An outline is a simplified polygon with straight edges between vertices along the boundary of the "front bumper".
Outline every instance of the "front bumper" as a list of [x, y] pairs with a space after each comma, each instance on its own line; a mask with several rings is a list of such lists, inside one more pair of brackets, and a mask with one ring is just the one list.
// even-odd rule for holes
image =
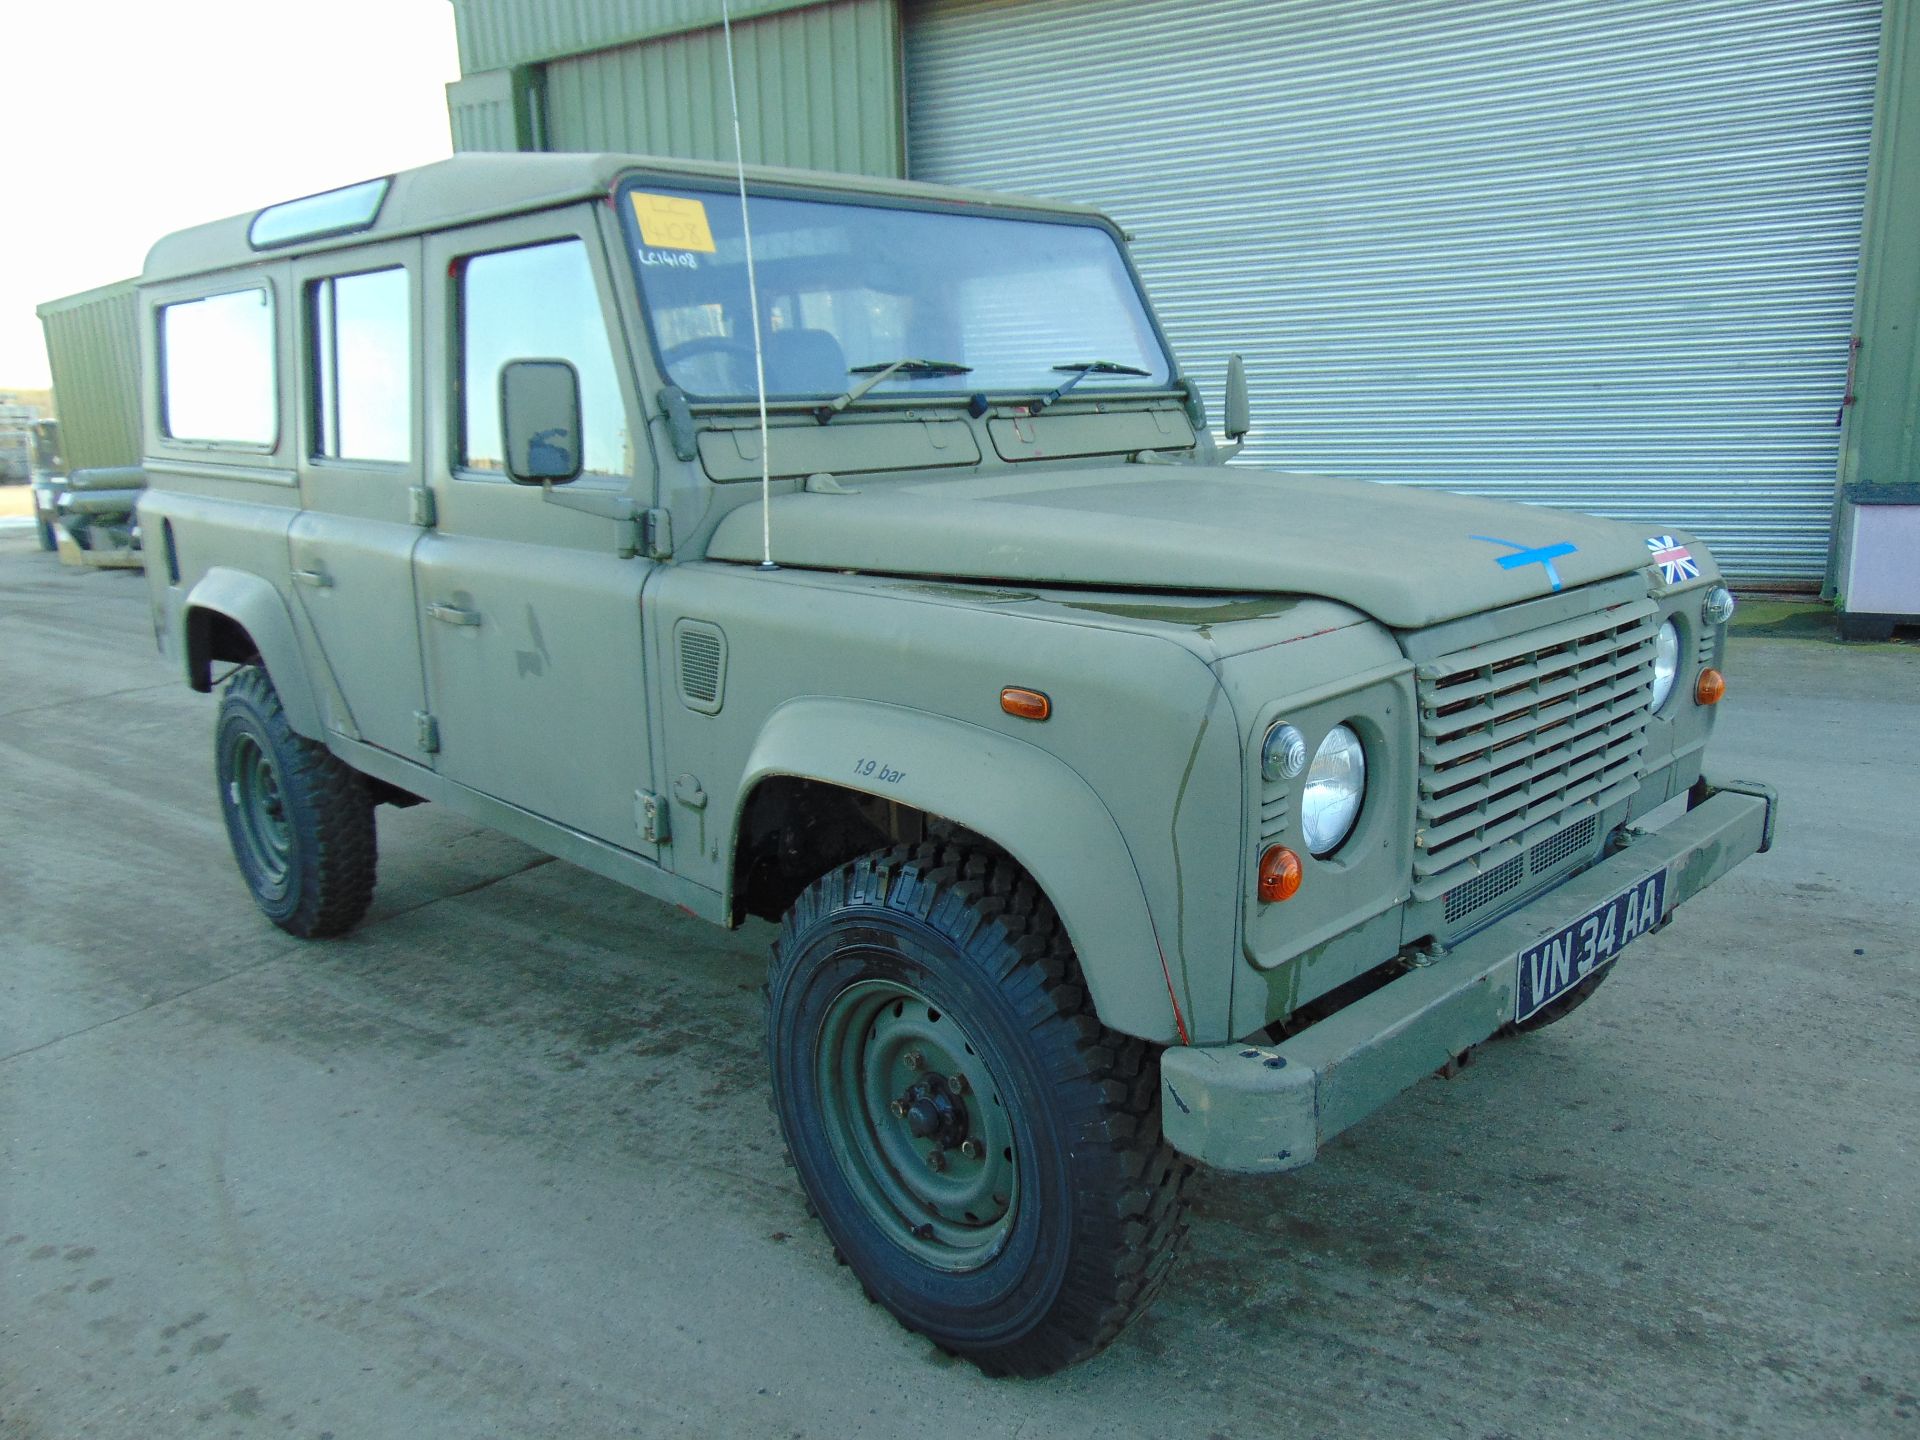
[[1162, 1125], [1168, 1143], [1195, 1160], [1235, 1173], [1266, 1173], [1297, 1168], [1313, 1160], [1322, 1144], [1497, 1031], [1513, 1018], [1517, 956], [1645, 875], [1667, 870], [1665, 922], [1675, 907], [1772, 842], [1776, 801], [1764, 786], [1701, 783], [1687, 812], [1656, 831], [1627, 831], [1627, 844], [1598, 863], [1464, 942], [1430, 965], [1400, 977], [1276, 1046], [1246, 1043], [1200, 1047], [1170, 1047], [1161, 1057]]

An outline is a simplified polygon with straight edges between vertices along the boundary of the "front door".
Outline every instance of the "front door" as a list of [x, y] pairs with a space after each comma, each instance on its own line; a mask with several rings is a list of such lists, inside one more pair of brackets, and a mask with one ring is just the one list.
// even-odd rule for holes
[[420, 338], [419, 240], [410, 240], [331, 253], [296, 262], [294, 273], [300, 308], [299, 480], [304, 504], [288, 532], [293, 585], [361, 740], [418, 761], [431, 759], [420, 747], [425, 697], [411, 555], [421, 534], [413, 514], [413, 492], [421, 485]]
[[453, 381], [444, 463], [433, 464], [436, 521], [415, 550], [415, 580], [423, 626], [429, 702], [438, 732], [438, 769], [450, 779], [616, 846], [657, 860], [658, 848], [642, 838], [637, 801], [653, 789], [640, 598], [650, 563], [619, 552], [630, 526], [550, 502], [540, 488], [514, 484], [504, 471], [499, 408], [500, 368], [516, 358], [566, 358], [580, 374], [584, 470], [565, 495], [652, 496], [653, 476], [632, 391], [614, 357], [625, 353], [590, 207], [581, 206], [429, 239], [426, 268], [449, 279], [429, 310], [430, 332], [449, 347], [440, 371]]

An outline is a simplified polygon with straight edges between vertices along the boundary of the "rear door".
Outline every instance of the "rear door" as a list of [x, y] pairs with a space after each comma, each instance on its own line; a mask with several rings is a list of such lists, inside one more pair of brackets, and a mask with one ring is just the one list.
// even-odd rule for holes
[[298, 467], [304, 507], [289, 531], [292, 584], [362, 740], [414, 760], [431, 760], [420, 744], [425, 696], [411, 554], [420, 537], [413, 496], [422, 479], [420, 241], [407, 240], [295, 261], [294, 274], [298, 308]]

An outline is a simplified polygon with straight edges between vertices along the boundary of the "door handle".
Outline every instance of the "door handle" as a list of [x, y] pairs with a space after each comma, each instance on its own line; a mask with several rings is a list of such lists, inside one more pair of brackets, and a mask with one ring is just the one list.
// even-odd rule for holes
[[452, 625], [473, 627], [482, 624], [482, 617], [477, 611], [435, 601], [426, 607], [430, 618]]
[[317, 568], [313, 569], [296, 569], [292, 571], [292, 578], [298, 582], [316, 588], [330, 588], [333, 584], [333, 579], [324, 569]]

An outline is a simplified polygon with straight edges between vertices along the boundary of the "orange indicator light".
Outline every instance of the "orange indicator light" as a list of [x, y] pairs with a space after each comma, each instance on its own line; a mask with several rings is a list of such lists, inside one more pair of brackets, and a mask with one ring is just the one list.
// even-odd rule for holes
[[1041, 721], [1048, 719], [1051, 713], [1051, 701], [1045, 693], [1035, 690], [1017, 687], [1006, 687], [1001, 691], [1000, 704], [1004, 712], [1022, 719]]
[[1262, 903], [1274, 903], [1287, 900], [1299, 891], [1303, 877], [1303, 866], [1297, 854], [1284, 846], [1277, 845], [1269, 847], [1261, 856], [1258, 869], [1258, 897]]
[[1702, 706], [1711, 706], [1717, 704], [1724, 696], [1727, 688], [1723, 674], [1716, 669], [1709, 667], [1701, 670], [1697, 679], [1695, 691], [1696, 702]]

